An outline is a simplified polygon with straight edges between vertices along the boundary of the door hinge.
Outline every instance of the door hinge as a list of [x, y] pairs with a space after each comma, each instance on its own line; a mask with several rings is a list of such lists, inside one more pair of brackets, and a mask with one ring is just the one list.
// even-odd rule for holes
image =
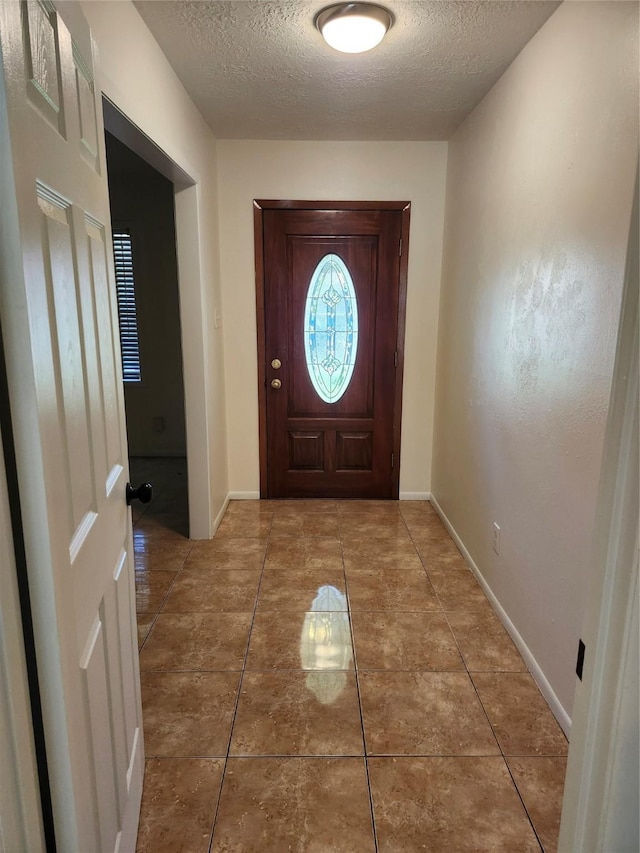
[[394, 367], [397, 368], [398, 364], [398, 351], [396, 350], [394, 354]]
[[583, 671], [585, 652], [585, 645], [581, 638], [579, 641], [576, 668], [576, 674], [578, 678], [582, 681]]
[[403, 243], [402, 238], [400, 238], [399, 243], [399, 256], [402, 256], [402, 251]]
[[394, 469], [394, 453], [392, 453], [391, 456], [391, 468]]

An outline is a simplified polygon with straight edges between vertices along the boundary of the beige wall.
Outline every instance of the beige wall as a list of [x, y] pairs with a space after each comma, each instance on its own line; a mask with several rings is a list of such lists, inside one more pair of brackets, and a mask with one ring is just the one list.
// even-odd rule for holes
[[214, 328], [214, 315], [219, 302], [217, 196], [214, 136], [189, 97], [130, 0], [82, 0], [81, 7], [91, 27], [97, 47], [101, 89], [112, 102], [194, 181], [195, 185], [176, 194], [176, 215], [185, 389], [191, 535], [195, 538], [208, 538], [228, 493], [222, 334]]
[[124, 383], [129, 456], [184, 456], [186, 452], [181, 337], [174, 215], [174, 189], [172, 184], [111, 135], [107, 139], [107, 157], [112, 225], [129, 229], [132, 239], [137, 320], [142, 381]]
[[332, 200], [410, 200], [412, 204], [408, 284], [400, 491], [426, 493], [430, 488], [434, 382], [447, 143], [217, 141], [220, 214], [221, 275], [223, 286], [223, 306], [229, 447], [229, 480], [231, 493], [259, 493], [257, 366], [253, 219], [253, 198]]
[[[571, 714], [576, 652], [583, 614], [595, 504], [621, 298], [638, 145], [637, 4], [628, 3], [572, 2], [561, 5], [450, 141], [438, 359], [433, 486], [434, 495], [531, 654], [530, 662], [561, 718]], [[501, 525], [501, 554], [492, 552], [492, 524]]]

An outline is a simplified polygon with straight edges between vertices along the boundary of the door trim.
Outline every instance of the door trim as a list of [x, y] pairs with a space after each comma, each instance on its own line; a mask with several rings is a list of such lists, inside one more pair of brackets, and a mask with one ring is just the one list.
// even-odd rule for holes
[[268, 210], [362, 210], [401, 211], [401, 251], [399, 259], [398, 317], [396, 347], [398, 355], [393, 424], [393, 443], [394, 465], [392, 473], [392, 493], [394, 500], [399, 498], [402, 398], [404, 367], [404, 354], [410, 213], [411, 201], [328, 201], [253, 199], [256, 294], [256, 313], [258, 368], [259, 452], [260, 478], [260, 498], [267, 497], [267, 465], [266, 366], [265, 293], [264, 247], [263, 233], [264, 212]]

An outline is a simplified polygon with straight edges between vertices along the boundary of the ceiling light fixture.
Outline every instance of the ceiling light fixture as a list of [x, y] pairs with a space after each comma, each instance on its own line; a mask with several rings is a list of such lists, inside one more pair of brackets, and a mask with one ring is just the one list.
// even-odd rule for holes
[[336, 50], [347, 53], [358, 53], [368, 51], [380, 43], [393, 23], [393, 16], [388, 10], [375, 4], [362, 2], [335, 4], [322, 10], [316, 15], [315, 23], [327, 43]]

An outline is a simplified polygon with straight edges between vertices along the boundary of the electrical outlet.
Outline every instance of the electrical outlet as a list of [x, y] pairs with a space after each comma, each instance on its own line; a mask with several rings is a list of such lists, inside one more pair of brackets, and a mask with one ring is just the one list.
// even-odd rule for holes
[[500, 539], [501, 529], [498, 524], [494, 522], [493, 525], [493, 548], [494, 552], [498, 555], [500, 554]]

